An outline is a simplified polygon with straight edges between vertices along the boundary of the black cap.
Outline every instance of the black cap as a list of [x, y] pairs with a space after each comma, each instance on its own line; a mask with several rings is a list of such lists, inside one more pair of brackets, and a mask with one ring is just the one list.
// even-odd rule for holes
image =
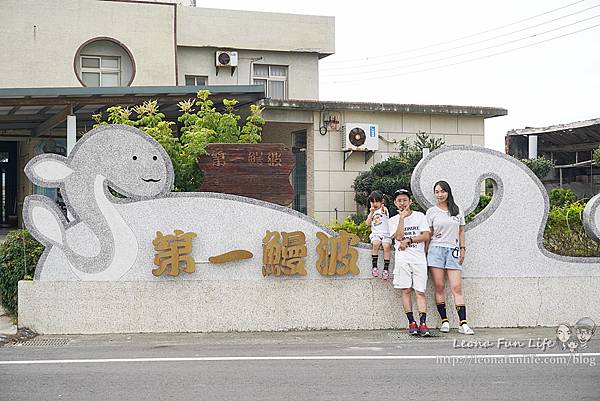
[[413, 196], [412, 195], [410, 191], [406, 189], [397, 189], [394, 194], [394, 198], [395, 198], [399, 195], [407, 195], [409, 198]]

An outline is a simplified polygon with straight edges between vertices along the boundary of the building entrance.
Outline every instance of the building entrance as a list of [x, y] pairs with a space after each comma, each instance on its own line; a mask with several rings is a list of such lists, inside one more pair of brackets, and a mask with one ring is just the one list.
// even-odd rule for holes
[[17, 182], [17, 142], [8, 142], [0, 141], [0, 227], [17, 227]]

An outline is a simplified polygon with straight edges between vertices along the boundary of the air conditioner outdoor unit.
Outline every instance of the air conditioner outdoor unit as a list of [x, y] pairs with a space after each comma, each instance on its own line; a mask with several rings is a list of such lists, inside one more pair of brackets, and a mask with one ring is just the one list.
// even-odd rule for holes
[[378, 150], [379, 142], [379, 132], [377, 124], [365, 123], [346, 123], [344, 126], [342, 140], [342, 150], [347, 151], [347, 150], [358, 151], [374, 151]]
[[215, 62], [217, 67], [238, 67], [238, 51], [232, 51], [226, 50], [228, 51], [216, 51], [216, 58]]

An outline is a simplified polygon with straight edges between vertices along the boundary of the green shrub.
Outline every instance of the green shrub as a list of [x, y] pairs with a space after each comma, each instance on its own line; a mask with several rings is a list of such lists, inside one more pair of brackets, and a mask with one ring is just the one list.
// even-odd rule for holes
[[356, 234], [360, 238], [361, 242], [369, 243], [369, 236], [371, 233], [371, 227], [364, 221], [358, 224], [350, 218], [349, 218], [342, 222], [332, 222], [326, 225], [328, 227], [336, 232], [345, 231], [352, 234]]
[[600, 164], [600, 146], [594, 150], [592, 158], [593, 158], [594, 162]]
[[560, 207], [576, 202], [576, 196], [574, 192], [570, 189], [566, 188], [553, 188], [549, 193], [550, 207], [552, 208], [556, 207]]
[[478, 205], [475, 210], [466, 216], [465, 217], [466, 222], [469, 222], [473, 220], [490, 202], [492, 198], [492, 196], [486, 195], [480, 195], [480, 197]]
[[558, 207], [553, 207], [550, 212], [544, 233], [544, 246], [549, 251], [560, 255], [569, 256], [578, 256], [585, 257], [600, 256], [600, 245], [589, 238], [584, 231], [582, 220], [582, 215], [585, 205], [583, 202], [575, 202]]
[[31, 280], [34, 273], [38, 261], [45, 248], [33, 238], [27, 230], [22, 229], [9, 232], [5, 241], [0, 246], [0, 299], [2, 304], [9, 313], [16, 314], [17, 310], [17, 301], [18, 281], [25, 279]]
[[197, 98], [179, 102], [178, 106], [181, 114], [178, 118], [180, 128], [178, 136], [175, 132], [176, 122], [166, 120], [165, 114], [160, 112], [157, 100], [147, 101], [130, 109], [122, 106], [111, 106], [106, 111], [106, 117], [103, 113], [95, 114], [91, 117], [96, 121], [95, 127], [106, 124], [124, 124], [136, 127], [147, 133], [161, 144], [171, 159], [175, 174], [174, 191], [191, 192], [196, 192], [204, 180], [204, 176], [197, 163], [198, 156], [207, 154], [206, 147], [209, 143], [258, 143], [262, 141], [261, 133], [265, 120], [261, 115], [263, 109], [256, 105], [250, 105], [250, 111], [243, 126], [238, 121], [242, 118], [235, 109], [239, 101], [223, 99], [224, 112], [217, 111], [210, 97], [210, 91], [202, 90], [197, 93]]
[[[368, 208], [367, 201], [369, 195], [372, 191], [377, 190], [381, 191], [386, 197], [386, 205], [390, 211], [390, 216], [394, 216], [397, 212], [392, 198], [395, 191], [402, 188], [410, 189], [411, 176], [417, 164], [422, 159], [422, 149], [427, 148], [432, 151], [442, 146], [444, 142], [438, 138], [431, 138], [427, 133], [418, 133], [413, 141], [402, 140], [397, 145], [399, 154], [376, 164], [368, 171], [360, 173], [355, 179], [353, 186], [355, 193], [355, 201], [359, 204]], [[413, 201], [413, 210], [423, 211], [422, 207]]]
[[389, 208], [392, 215], [396, 213], [392, 198], [395, 191], [401, 188], [410, 188], [410, 178], [414, 167], [409, 165], [406, 160], [399, 157], [392, 157], [375, 165], [368, 171], [360, 173], [354, 180], [355, 201], [359, 204], [368, 208], [368, 197], [371, 192], [375, 190], [381, 191], [386, 197], [386, 206]]
[[348, 219], [353, 221], [354, 223], [359, 224], [365, 221], [367, 217], [367, 216], [361, 213], [357, 213], [349, 216]]
[[529, 167], [536, 176], [541, 180], [549, 174], [551, 170], [553, 170], [555, 165], [553, 161], [549, 160], [542, 156], [534, 159], [523, 159], [522, 162]]

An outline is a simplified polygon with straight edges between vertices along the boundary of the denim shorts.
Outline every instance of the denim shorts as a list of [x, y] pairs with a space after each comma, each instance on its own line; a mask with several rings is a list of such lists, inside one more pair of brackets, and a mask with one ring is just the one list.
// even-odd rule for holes
[[429, 246], [427, 257], [427, 263], [429, 267], [435, 267], [440, 268], [462, 270], [462, 267], [459, 263], [459, 248], [453, 248], [437, 246]]

